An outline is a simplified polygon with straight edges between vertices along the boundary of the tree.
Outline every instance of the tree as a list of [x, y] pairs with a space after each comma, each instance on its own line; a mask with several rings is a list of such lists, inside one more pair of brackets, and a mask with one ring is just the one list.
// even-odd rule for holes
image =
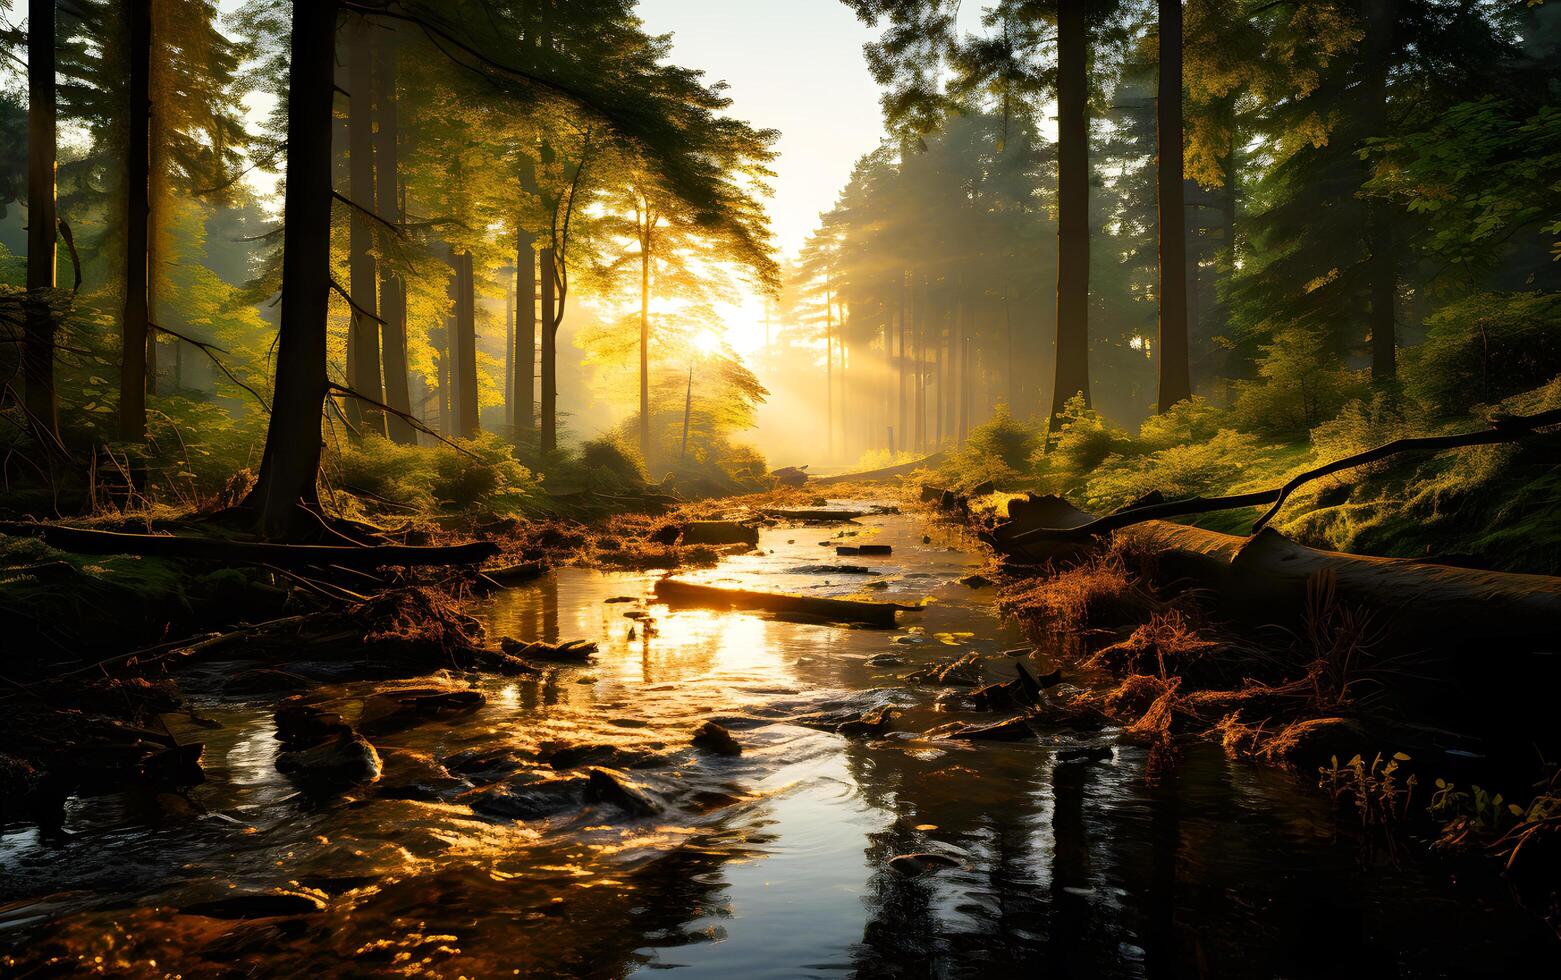
[[349, 334], [350, 349], [348, 386], [363, 397], [347, 401], [347, 416], [359, 432], [387, 433], [386, 418], [378, 406], [384, 402], [380, 349], [380, 323], [377, 294], [378, 274], [374, 251], [374, 219], [391, 220], [388, 214], [373, 215], [378, 202], [375, 194], [374, 78], [372, 29], [365, 18], [355, 17], [346, 20], [344, 57], [347, 65], [349, 194], [349, 292], [351, 307]]
[[28, 310], [24, 331], [22, 361], [24, 407], [30, 424], [48, 441], [59, 444], [58, 400], [54, 384], [55, 324], [48, 294], [56, 285], [56, 181], [55, 0], [29, 0], [28, 43], [29, 114], [28, 119], [28, 254], [27, 272]]
[[257, 483], [247, 499], [261, 534], [273, 538], [297, 538], [308, 525], [302, 511], [318, 504], [317, 481], [321, 449], [321, 416], [328, 389], [326, 365], [326, 321], [330, 287], [331, 133], [337, 4], [334, 0], [292, 0], [291, 51], [288, 74], [287, 136], [281, 302], [276, 375], [270, 420]]
[[1159, 411], [1164, 414], [1176, 403], [1191, 397], [1186, 284], [1186, 233], [1185, 226], [1182, 103], [1182, 0], [1158, 0], [1159, 20], [1159, 81], [1157, 103], [1157, 165], [1159, 308]]
[[124, 5], [129, 27], [129, 131], [126, 143], [125, 271], [120, 394], [120, 438], [128, 442], [141, 442], [145, 436], [145, 403], [147, 387], [147, 354], [150, 342], [148, 291], [149, 224], [151, 215], [150, 188], [150, 152], [152, 29], [151, 0], [130, 0]]

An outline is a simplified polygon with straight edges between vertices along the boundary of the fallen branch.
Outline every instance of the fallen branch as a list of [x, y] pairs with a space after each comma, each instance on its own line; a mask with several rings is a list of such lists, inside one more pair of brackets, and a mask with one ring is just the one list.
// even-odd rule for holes
[[835, 622], [860, 623], [893, 628], [897, 611], [913, 611], [919, 608], [891, 603], [853, 600], [763, 592], [703, 585], [664, 577], [656, 582], [655, 589], [656, 598], [668, 604], [711, 608], [742, 609], [811, 616]]
[[1335, 461], [1298, 474], [1281, 487], [1211, 498], [1196, 497], [1125, 509], [1075, 527], [1037, 527], [1013, 535], [1015, 541], [1035, 540], [1052, 541], [1081, 539], [1149, 521], [1269, 504], [1269, 508], [1254, 524], [1253, 533], [1262, 530], [1277, 514], [1292, 493], [1305, 484], [1335, 473], [1382, 460], [1401, 453], [1417, 451], [1435, 451], [1515, 442], [1535, 434], [1541, 428], [1561, 424], [1561, 408], [1527, 416], [1512, 416], [1493, 418], [1490, 429], [1461, 434], [1400, 439]]
[[393, 566], [478, 564], [498, 554], [501, 549], [494, 542], [475, 542], [450, 546], [414, 546], [398, 545], [368, 546], [306, 545], [182, 536], [123, 533], [45, 524], [0, 521], [0, 533], [39, 536], [51, 546], [79, 554], [127, 554], [277, 566], [334, 565], [350, 568]]

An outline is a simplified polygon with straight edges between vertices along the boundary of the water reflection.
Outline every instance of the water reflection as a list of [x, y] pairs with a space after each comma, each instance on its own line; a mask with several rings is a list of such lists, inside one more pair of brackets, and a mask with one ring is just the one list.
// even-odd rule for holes
[[[596, 639], [601, 651], [591, 666], [548, 669], [539, 678], [481, 680], [482, 710], [377, 739], [387, 772], [378, 785], [337, 800], [310, 800], [276, 771], [269, 704], [205, 696], [201, 709], [224, 727], [186, 734], [207, 741], [208, 779], [181, 809], [168, 799], [74, 801], [59, 846], [22, 827], [0, 836], [0, 946], [33, 965], [50, 956], [130, 976], [231, 971], [260, 976], [335, 974], [607, 976], [675, 966], [686, 977], [1113, 975], [1305, 975], [1364, 965], [1392, 974], [1479, 972], [1523, 954], [1554, 953], [1541, 931], [1496, 898], [1459, 893], [1435, 868], [1361, 869], [1351, 847], [1335, 845], [1324, 805], [1283, 776], [1230, 763], [1211, 745], [1151, 770], [1141, 750], [1121, 746], [1107, 761], [1071, 761], [1068, 736], [1031, 744], [959, 744], [916, 737], [949, 716], [934, 709], [936, 690], [905, 686], [902, 674], [968, 650], [989, 655], [992, 675], [1011, 670], [996, 654], [1021, 640], [990, 614], [988, 593], [956, 584], [980, 559], [954, 539], [926, 541], [911, 518], [871, 518], [857, 535], [892, 545], [892, 556], [849, 559], [871, 574], [801, 571], [839, 563], [818, 528], [766, 531], [759, 551], [701, 575], [707, 581], [933, 603], [891, 632], [781, 622], [753, 614], [669, 609], [652, 601], [654, 576], [565, 569], [494, 597], [477, 610], [493, 632], [523, 639]], [[665, 806], [661, 814], [633, 821], [607, 805], [583, 803], [546, 818], [483, 817], [471, 800], [516, 772], [538, 772], [563, 750], [624, 771]], [[169, 913], [168, 908], [239, 890], [304, 889], [326, 903], [321, 914], [243, 924]], [[850, 740], [793, 723], [815, 712], [859, 710], [892, 701], [906, 711], [891, 738]], [[734, 729], [746, 750], [738, 759], [702, 756], [688, 744], [691, 731], [712, 718]], [[893, 857], [921, 851], [951, 855], [959, 866], [914, 878], [891, 869]], [[352, 682], [324, 691], [348, 718], [381, 686]], [[494, 783], [446, 769], [464, 757], [495, 769]], [[888, 651], [909, 663], [874, 667], [867, 658]]]

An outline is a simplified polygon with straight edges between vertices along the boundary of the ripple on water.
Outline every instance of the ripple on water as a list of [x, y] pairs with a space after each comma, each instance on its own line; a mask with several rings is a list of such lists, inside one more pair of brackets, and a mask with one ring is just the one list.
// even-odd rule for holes
[[[1047, 744], [960, 743], [918, 737], [951, 715], [933, 710], [938, 689], [903, 684], [904, 674], [966, 652], [980, 653], [991, 677], [1011, 669], [997, 652], [1023, 646], [1023, 638], [992, 615], [989, 592], [956, 584], [985, 560], [956, 537], [923, 543], [924, 528], [911, 516], [865, 517], [852, 540], [891, 545], [891, 556], [835, 557], [833, 529], [766, 528], [757, 551], [694, 577], [734, 585], [840, 596], [862, 589], [863, 575], [888, 584], [867, 598], [932, 603], [893, 630], [848, 629], [655, 604], [652, 574], [563, 569], [485, 600], [474, 609], [495, 636], [596, 640], [600, 650], [588, 668], [551, 667], [534, 679], [484, 678], [473, 683], [486, 702], [471, 714], [375, 736], [386, 770], [381, 782], [335, 798], [310, 798], [278, 772], [269, 702], [220, 694], [220, 674], [201, 687], [200, 709], [223, 727], [178, 732], [207, 742], [208, 780], [183, 803], [105, 799], [72, 802], [63, 844], [18, 827], [0, 836], [0, 949], [108, 962], [125, 975], [204, 974], [242, 962], [259, 975], [394, 971], [409, 975], [610, 975], [678, 965], [686, 976], [886, 975], [1140, 974], [1161, 963], [1223, 975], [1315, 970], [1331, 958], [1448, 973], [1532, 947], [1535, 938], [1499, 905], [1461, 902], [1426, 868], [1373, 875], [1333, 841], [1330, 814], [1283, 776], [1231, 764], [1216, 751], [1190, 750], [1169, 777], [1146, 780], [1141, 750], [1063, 762]], [[229, 922], [167, 910], [225, 895], [301, 889], [322, 896], [323, 910], [293, 919]], [[522, 820], [473, 809], [474, 796], [542, 781], [567, 782], [568, 806]], [[645, 817], [584, 788], [592, 766], [610, 770], [659, 808]], [[314, 692], [351, 720], [381, 684], [341, 682]], [[737, 757], [698, 752], [688, 740], [708, 720], [728, 728], [744, 748]], [[833, 725], [881, 707], [901, 711], [891, 731], [842, 737]], [[892, 870], [894, 857], [921, 853], [950, 855], [954, 862], [911, 877]]]

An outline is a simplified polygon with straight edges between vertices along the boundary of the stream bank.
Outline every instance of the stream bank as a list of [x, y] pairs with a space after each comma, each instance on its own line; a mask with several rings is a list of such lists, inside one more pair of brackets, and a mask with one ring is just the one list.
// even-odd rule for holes
[[[1361, 861], [1355, 838], [1328, 801], [1279, 772], [1230, 759], [1214, 745], [1190, 745], [1169, 769], [1110, 729], [1041, 727], [1023, 741], [968, 741], [934, 733], [994, 719], [965, 701], [971, 686], [912, 683], [911, 676], [969, 655], [980, 679], [1006, 681], [1018, 659], [1043, 676], [1064, 647], [1032, 644], [995, 614], [982, 548], [955, 528], [927, 527], [915, 515], [880, 514], [839, 526], [781, 524], [761, 529], [758, 548], [688, 576], [693, 582], [917, 605], [889, 629], [839, 627], [766, 613], [666, 607], [655, 598], [656, 573], [563, 567], [467, 605], [490, 637], [596, 642], [594, 657], [514, 677], [444, 671], [401, 682], [357, 678], [337, 657], [288, 665], [313, 709], [361, 732], [378, 757], [378, 777], [327, 790], [281, 771], [284, 691], [238, 693], [239, 665], [207, 660], [180, 673], [193, 714], [164, 716], [180, 742], [205, 741], [204, 781], [182, 793], [130, 793], [70, 799], [58, 836], [14, 822], [0, 839], [0, 960], [10, 972], [92, 970], [127, 976], [389, 971], [415, 976], [614, 975], [676, 965], [691, 976], [971, 976], [1023, 969], [1133, 976], [1201, 969], [1223, 976], [1309, 973], [1362, 964], [1409, 973], [1486, 972], [1518, 955], [1554, 955], [1553, 938], [1486, 878], [1452, 884], [1436, 865], [1407, 854], [1395, 868]], [[1104, 689], [1109, 677], [1067, 672], [1049, 697]], [[693, 740], [711, 722], [730, 732], [737, 756]], [[397, 716], [403, 705], [434, 694], [453, 711]], [[888, 545], [892, 554], [838, 557], [841, 541]]]

